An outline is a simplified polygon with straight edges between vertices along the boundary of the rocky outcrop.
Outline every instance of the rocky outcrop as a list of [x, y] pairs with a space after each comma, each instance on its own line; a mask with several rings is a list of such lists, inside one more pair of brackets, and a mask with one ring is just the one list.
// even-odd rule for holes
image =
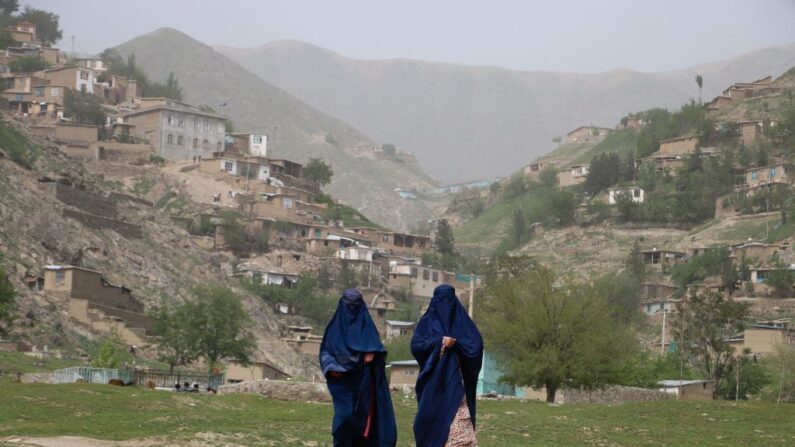
[[267, 380], [258, 380], [254, 381], [246, 381], [235, 384], [225, 385], [219, 387], [218, 394], [237, 394], [242, 393], [259, 394], [272, 399], [288, 401], [331, 402], [331, 397], [328, 391], [325, 383], [313, 382], [299, 382]]

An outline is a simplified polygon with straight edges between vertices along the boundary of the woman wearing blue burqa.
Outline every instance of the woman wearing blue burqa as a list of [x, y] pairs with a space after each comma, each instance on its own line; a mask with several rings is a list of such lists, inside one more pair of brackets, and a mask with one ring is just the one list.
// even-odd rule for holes
[[444, 284], [437, 287], [427, 311], [418, 323], [411, 342], [411, 349], [420, 366], [420, 371], [416, 386], [418, 402], [418, 412], [414, 422], [415, 439], [417, 447], [429, 447], [478, 446], [475, 432], [476, 410], [476, 387], [483, 356], [483, 341], [479, 331], [462, 306], [452, 286]]
[[354, 289], [346, 289], [335, 312], [326, 329], [320, 350], [320, 363], [334, 404], [334, 416], [332, 430], [334, 447], [395, 447], [397, 438], [397, 429], [385, 371], [386, 351], [359, 291]]

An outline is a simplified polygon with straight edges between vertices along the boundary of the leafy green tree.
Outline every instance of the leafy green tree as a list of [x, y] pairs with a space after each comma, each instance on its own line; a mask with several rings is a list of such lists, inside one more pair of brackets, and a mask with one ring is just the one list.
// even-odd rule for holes
[[455, 256], [455, 243], [452, 228], [447, 219], [443, 218], [438, 223], [434, 244], [438, 252], [443, 256], [447, 255], [450, 256]]
[[729, 275], [728, 271], [734, 271], [735, 269], [729, 256], [729, 252], [726, 247], [707, 249], [703, 254], [690, 258], [687, 262], [676, 265], [671, 269], [671, 279], [683, 290], [686, 286], [702, 280], [709, 276], [718, 276]]
[[516, 385], [546, 388], [548, 402], [554, 402], [557, 390], [564, 387], [596, 388], [620, 380], [623, 361], [632, 354], [634, 344], [627, 327], [612, 319], [610, 305], [597, 289], [586, 284], [560, 283], [554, 272], [538, 264], [528, 269], [517, 268], [516, 264], [503, 265], [498, 262], [493, 263], [487, 275], [483, 297], [480, 323], [488, 343], [505, 363], [503, 380]]
[[551, 188], [557, 186], [559, 183], [557, 170], [551, 166], [544, 169], [539, 175], [539, 180], [542, 185], [546, 187]]
[[342, 259], [340, 263], [340, 268], [337, 275], [336, 279], [336, 283], [337, 287], [341, 289], [354, 288], [358, 286], [355, 273], [350, 266], [348, 261]]
[[0, 0], [0, 14], [10, 15], [18, 11], [19, 7], [19, 0]]
[[178, 306], [166, 306], [162, 307], [151, 315], [153, 324], [150, 330], [152, 336], [157, 337], [157, 345], [158, 359], [169, 365], [169, 373], [172, 374], [175, 367], [187, 365], [195, 361], [198, 355], [198, 348], [197, 344], [198, 334], [195, 333], [196, 329], [193, 325], [192, 317], [195, 313], [193, 309], [193, 303], [186, 303]]
[[795, 285], [795, 271], [791, 270], [788, 264], [781, 259], [778, 253], [775, 253], [771, 258], [771, 263], [772, 269], [767, 275], [766, 282], [773, 290], [776, 296], [782, 297], [791, 296]]
[[514, 211], [512, 218], [512, 222], [510, 236], [510, 244], [511, 248], [516, 248], [522, 246], [527, 241], [529, 232], [529, 227], [525, 213], [520, 208]]
[[43, 70], [49, 67], [49, 64], [40, 58], [31, 56], [24, 56], [9, 62], [9, 69], [13, 72], [21, 72], [26, 73]]
[[100, 126], [100, 129], [104, 128], [107, 116], [101, 101], [98, 96], [86, 92], [74, 91], [70, 89], [66, 89], [64, 101], [64, 115], [76, 123]]
[[608, 154], [603, 154], [598, 157], [594, 157], [589, 167], [589, 172], [583, 185], [584, 191], [589, 194], [594, 195], [618, 183], [621, 178], [621, 162], [617, 153], [610, 153]]
[[16, 42], [11, 35], [9, 31], [4, 29], [0, 29], [0, 49], [4, 50], [10, 46], [16, 45]]
[[564, 227], [574, 223], [576, 209], [578, 204], [574, 193], [571, 190], [555, 188], [547, 193], [545, 197], [546, 201], [545, 205], [550, 212], [548, 215], [557, 227]]
[[16, 303], [16, 299], [17, 293], [3, 270], [0, 268], [0, 336], [7, 336], [15, 319]]
[[333, 176], [333, 171], [331, 166], [320, 158], [311, 158], [304, 168], [304, 176], [311, 181], [316, 188], [320, 188], [330, 183]]
[[750, 355], [749, 351], [734, 357], [733, 361], [729, 362], [726, 369], [725, 378], [721, 386], [717, 391], [720, 396], [725, 399], [730, 400], [740, 399], [747, 400], [749, 396], [758, 394], [771, 382], [771, 378], [766, 368], [758, 363], [758, 359]]
[[638, 355], [628, 360], [625, 365], [625, 375], [621, 382], [622, 385], [646, 388], [659, 388], [658, 382], [675, 378], [680, 378], [684, 380], [696, 379], [693, 369], [688, 366], [682, 369], [683, 362], [679, 351], [668, 353], [664, 355], [653, 355], [646, 351], [641, 351]]
[[702, 101], [702, 100], [703, 78], [701, 74], [697, 74], [695, 77], [695, 81], [698, 87], [699, 91], [699, 103], [703, 102]]
[[382, 150], [386, 155], [390, 157], [394, 157], [396, 154], [396, 148], [394, 144], [388, 143], [384, 143], [386, 144], [382, 144]]
[[772, 359], [773, 372], [777, 392], [776, 403], [791, 402], [795, 393], [795, 347], [791, 344], [779, 342], [774, 347], [775, 350]]
[[636, 239], [630, 252], [625, 262], [625, 269], [631, 276], [633, 278], [640, 282], [644, 281], [647, 275], [647, 266], [644, 261], [640, 241]]
[[33, 8], [26, 6], [23, 11], [17, 18], [22, 21], [28, 21], [36, 25], [36, 34], [38, 39], [46, 46], [51, 46], [57, 42], [62, 38], [62, 31], [59, 22], [59, 15], [54, 13]]
[[180, 100], [183, 98], [183, 91], [176, 76], [171, 71], [165, 83], [161, 83], [148, 81], [147, 85], [143, 86], [142, 89], [145, 96], [150, 97], [162, 97]]
[[332, 282], [330, 270], [327, 263], [323, 262], [320, 266], [317, 273], [317, 285], [320, 290], [325, 291], [330, 290], [332, 286]]
[[525, 177], [521, 174], [514, 174], [507, 182], [504, 188], [505, 194], [507, 198], [511, 198], [520, 196], [527, 191], [527, 183]]
[[195, 288], [193, 292], [194, 300], [188, 305], [189, 318], [195, 334], [196, 352], [205, 359], [211, 368], [217, 365], [221, 360], [226, 359], [245, 364], [256, 348], [255, 338], [250, 331], [251, 322], [248, 312], [244, 309], [240, 299], [229, 288], [209, 284]]
[[749, 304], [728, 299], [719, 293], [707, 292], [702, 294], [691, 294], [687, 301], [677, 304], [677, 310], [673, 324], [673, 337], [685, 355], [705, 378], [715, 381], [716, 390], [720, 390], [734, 355], [735, 350], [727, 340], [745, 329], [744, 322], [749, 314]]
[[92, 366], [99, 368], [105, 368], [114, 369], [119, 367], [123, 351], [120, 347], [121, 341], [116, 333], [114, 333], [104, 339], [97, 353], [92, 361]]

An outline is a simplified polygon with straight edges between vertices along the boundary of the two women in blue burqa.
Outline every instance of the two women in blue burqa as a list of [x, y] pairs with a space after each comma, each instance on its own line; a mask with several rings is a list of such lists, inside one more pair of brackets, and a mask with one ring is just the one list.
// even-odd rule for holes
[[418, 323], [411, 341], [411, 350], [420, 367], [416, 388], [418, 411], [414, 423], [415, 442], [418, 447], [477, 446], [475, 434], [476, 410], [476, 389], [483, 356], [483, 341], [479, 331], [464, 309], [456, 295], [453, 287], [447, 284], [436, 287], [427, 311]]
[[335, 313], [326, 329], [320, 350], [320, 364], [333, 400], [334, 412], [332, 430], [335, 447], [395, 447], [397, 439], [397, 429], [385, 371], [385, 365], [387, 352], [380, 340], [378, 332], [359, 291], [347, 288], [340, 300]]

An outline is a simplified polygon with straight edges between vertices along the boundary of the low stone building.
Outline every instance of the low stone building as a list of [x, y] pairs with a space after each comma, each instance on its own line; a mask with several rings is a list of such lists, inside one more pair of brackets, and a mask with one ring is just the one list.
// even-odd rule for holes
[[659, 155], [677, 155], [694, 153], [699, 146], [699, 138], [695, 136], [685, 136], [660, 141]]
[[404, 336], [410, 336], [413, 334], [416, 323], [407, 321], [386, 320], [385, 325], [385, 337], [387, 341], [397, 337]]
[[600, 139], [606, 137], [611, 131], [612, 129], [593, 126], [580, 126], [566, 134], [565, 143], [570, 144], [588, 142]]
[[254, 361], [246, 365], [235, 363], [228, 364], [224, 373], [226, 383], [239, 383], [245, 381], [266, 380], [285, 380], [290, 376], [269, 363]]
[[792, 179], [791, 174], [792, 168], [791, 164], [783, 161], [766, 166], [752, 168], [745, 170], [745, 179], [747, 188], [754, 188], [774, 184], [788, 184], [792, 183]]
[[418, 362], [415, 360], [406, 360], [404, 361], [395, 361], [389, 363], [390, 371], [389, 384], [391, 389], [401, 389], [404, 387], [414, 388], [418, 377], [420, 368]]
[[714, 381], [708, 380], [665, 380], [657, 383], [661, 386], [660, 391], [674, 395], [680, 400], [714, 400], [715, 386]]

